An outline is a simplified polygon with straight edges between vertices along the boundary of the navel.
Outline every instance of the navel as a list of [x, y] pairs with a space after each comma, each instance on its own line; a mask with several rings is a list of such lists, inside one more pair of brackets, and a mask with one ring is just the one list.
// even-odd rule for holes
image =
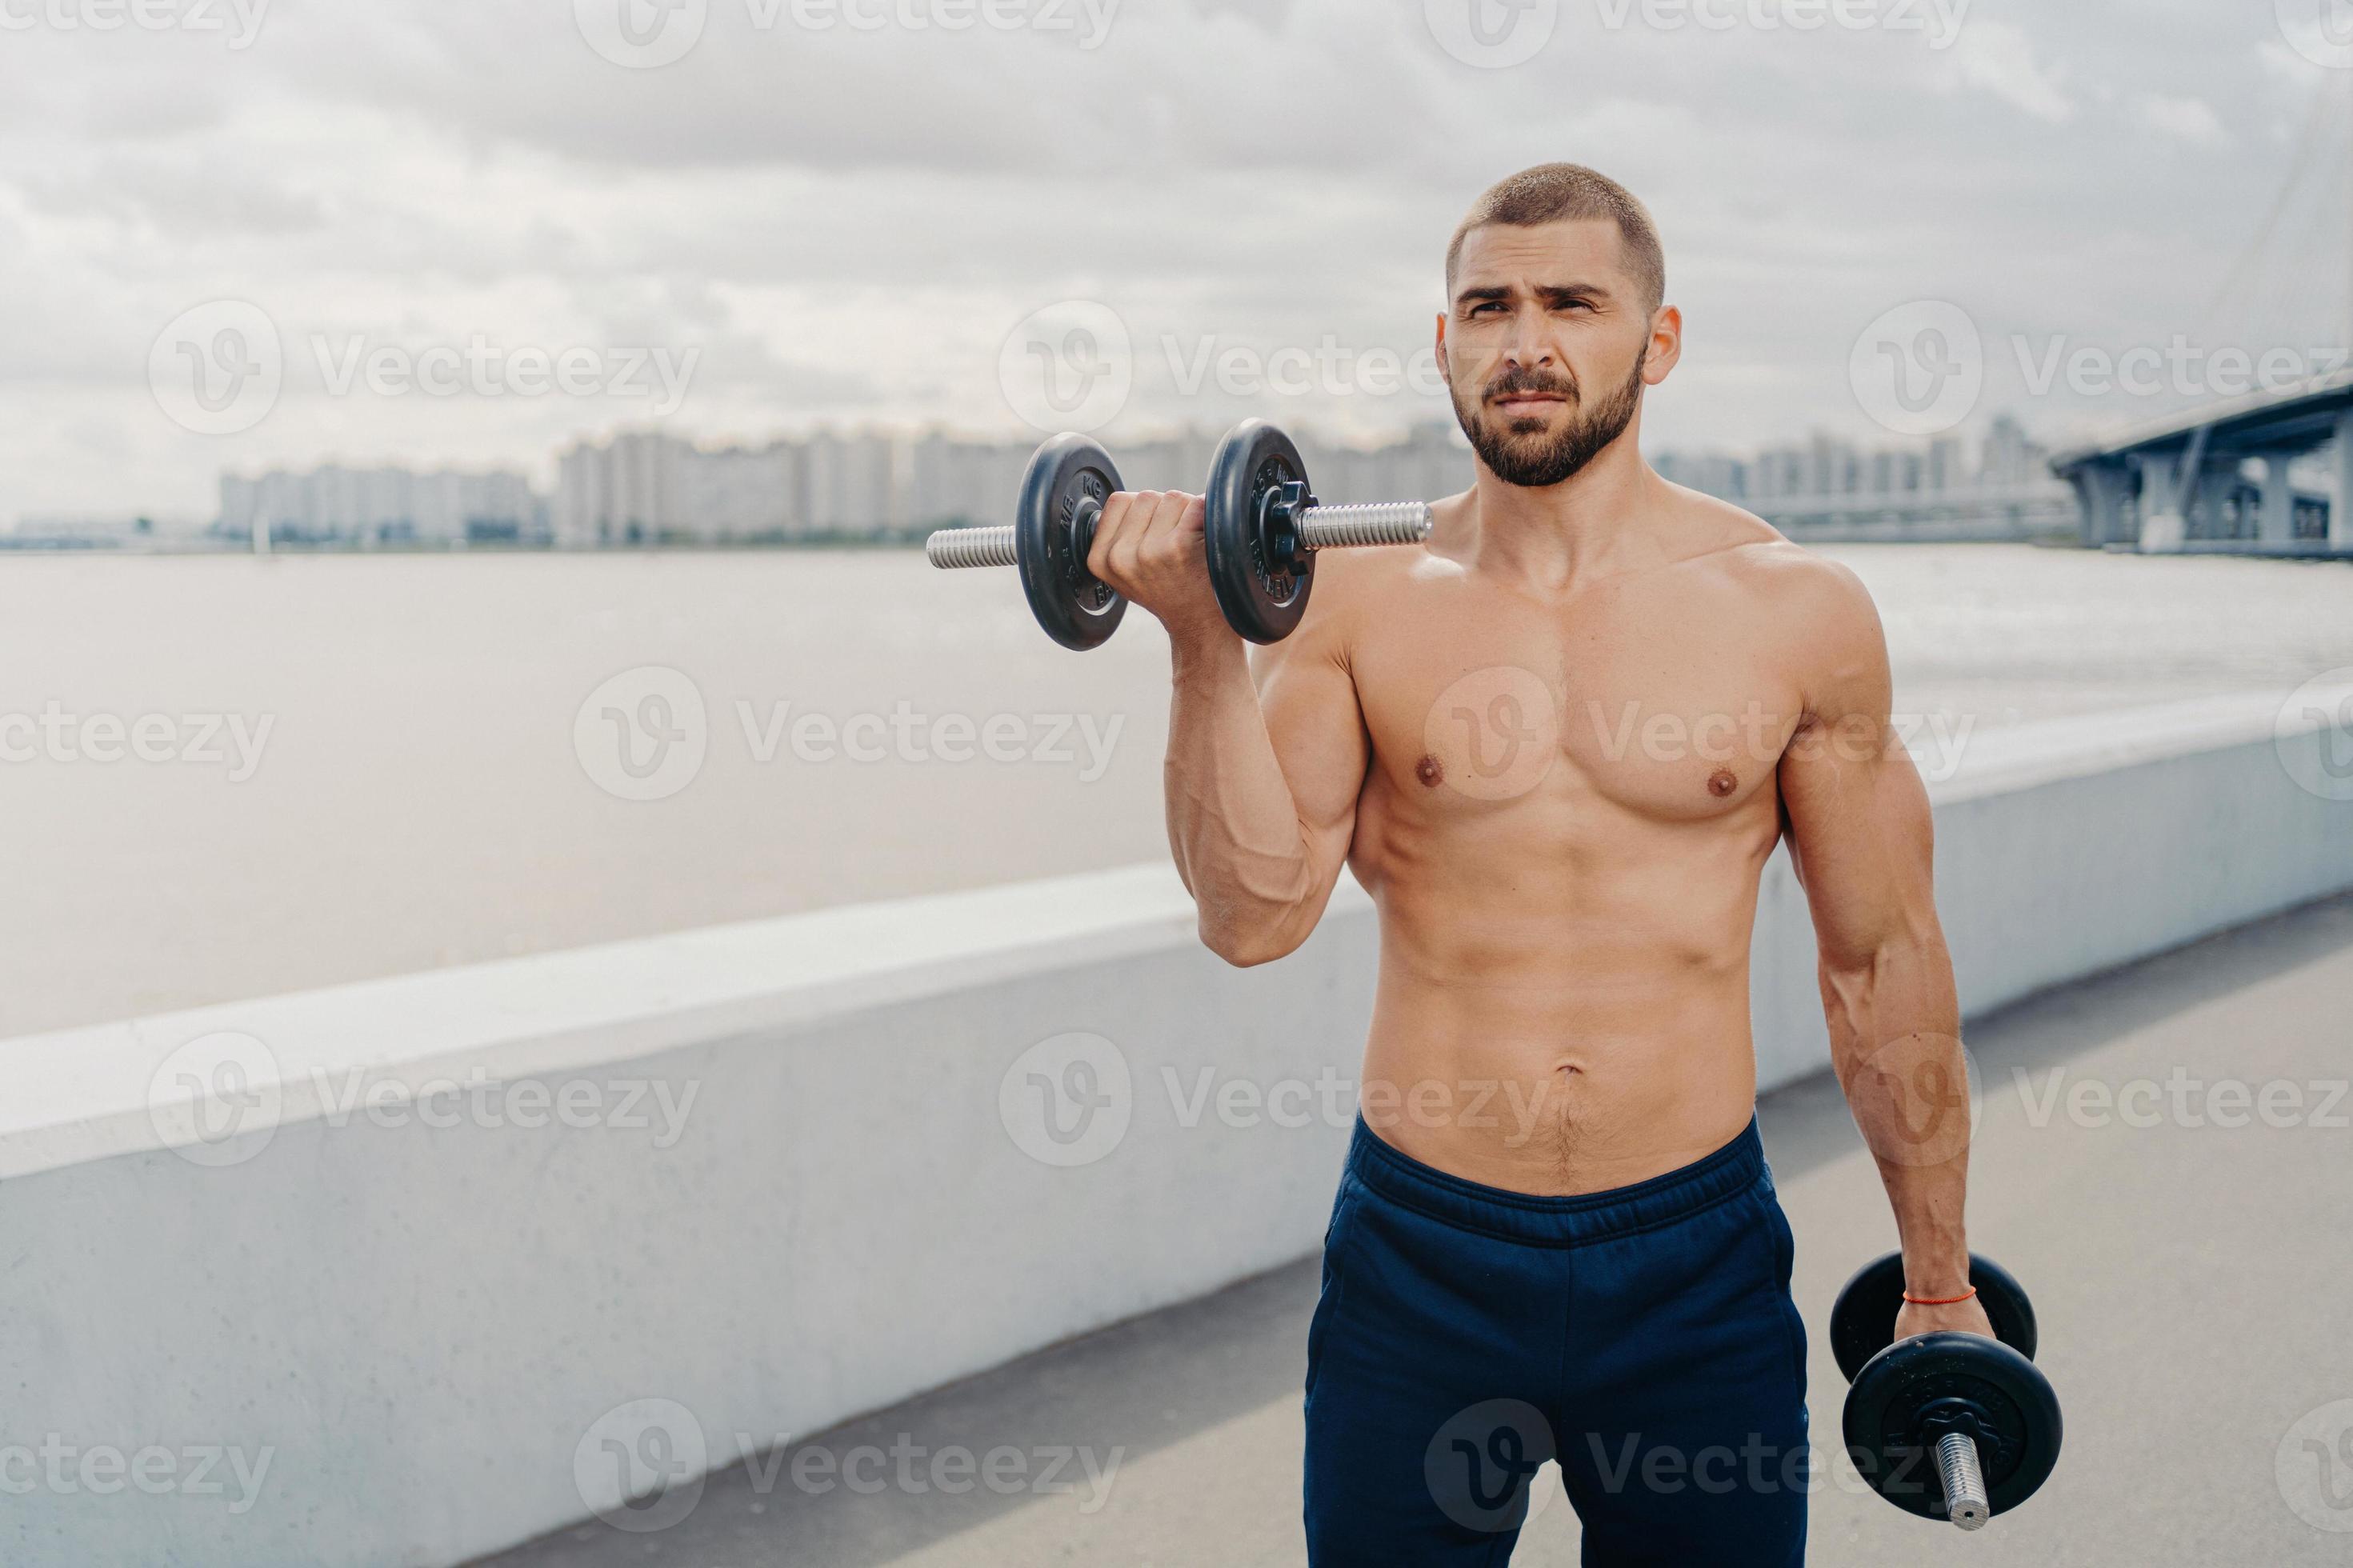
[[1712, 795], [1718, 798], [1727, 798], [1736, 791], [1739, 782], [1736, 774], [1729, 769], [1718, 769], [1708, 779], [1708, 787]]
[[1444, 768], [1435, 754], [1426, 753], [1416, 765], [1415, 773], [1417, 777], [1425, 787], [1435, 788], [1444, 781]]

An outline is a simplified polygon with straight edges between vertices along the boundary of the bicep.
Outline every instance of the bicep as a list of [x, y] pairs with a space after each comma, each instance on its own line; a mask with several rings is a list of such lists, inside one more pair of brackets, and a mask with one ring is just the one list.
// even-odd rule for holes
[[1253, 675], [1273, 752], [1291, 793], [1317, 878], [1327, 888], [1336, 877], [1353, 839], [1356, 810], [1370, 758], [1370, 747], [1353, 679], [1335, 637], [1314, 635], [1313, 623], [1286, 642], [1256, 651], [1253, 657]]
[[1848, 605], [1819, 648], [1822, 661], [1810, 693], [1808, 715], [1780, 763], [1779, 781], [1790, 851], [1807, 895], [1824, 962], [1834, 966], [1863, 963], [1886, 941], [1933, 930], [1933, 824], [1926, 785], [1891, 724], [1892, 689], [1883, 633], [1865, 598]]

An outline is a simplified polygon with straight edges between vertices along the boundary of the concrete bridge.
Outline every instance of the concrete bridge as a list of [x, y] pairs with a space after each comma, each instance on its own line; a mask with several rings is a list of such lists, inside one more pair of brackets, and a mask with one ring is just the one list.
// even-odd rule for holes
[[[2077, 490], [2083, 542], [2096, 546], [2132, 546], [2147, 551], [2353, 556], [2353, 370], [2342, 370], [2293, 385], [2257, 392], [2147, 422], [2103, 444], [2056, 455], [2051, 467]], [[2295, 469], [2322, 457], [2320, 485], [2298, 485]]]

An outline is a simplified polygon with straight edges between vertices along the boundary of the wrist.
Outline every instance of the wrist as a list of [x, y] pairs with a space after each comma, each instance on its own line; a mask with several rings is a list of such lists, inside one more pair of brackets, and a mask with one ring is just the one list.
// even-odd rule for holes
[[1220, 617], [1196, 623], [1182, 623], [1167, 626], [1175, 675], [1179, 680], [1220, 673], [1239, 665], [1246, 676], [1249, 664], [1243, 641]]

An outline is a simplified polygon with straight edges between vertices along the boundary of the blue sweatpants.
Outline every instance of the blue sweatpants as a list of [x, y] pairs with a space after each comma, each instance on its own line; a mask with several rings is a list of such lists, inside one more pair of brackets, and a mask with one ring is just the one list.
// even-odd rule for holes
[[1633, 1186], [1564, 1198], [1515, 1194], [1450, 1176], [1401, 1154], [1359, 1122], [1332, 1215], [1308, 1352], [1304, 1511], [1310, 1562], [1315, 1567], [1504, 1564], [1530, 1506], [1532, 1476], [1554, 1458], [1582, 1526], [1584, 1564], [1778, 1568], [1802, 1563], [1810, 1485], [1804, 1330], [1788, 1292], [1793, 1246], [1754, 1123], [1730, 1144], [1693, 1164]]

